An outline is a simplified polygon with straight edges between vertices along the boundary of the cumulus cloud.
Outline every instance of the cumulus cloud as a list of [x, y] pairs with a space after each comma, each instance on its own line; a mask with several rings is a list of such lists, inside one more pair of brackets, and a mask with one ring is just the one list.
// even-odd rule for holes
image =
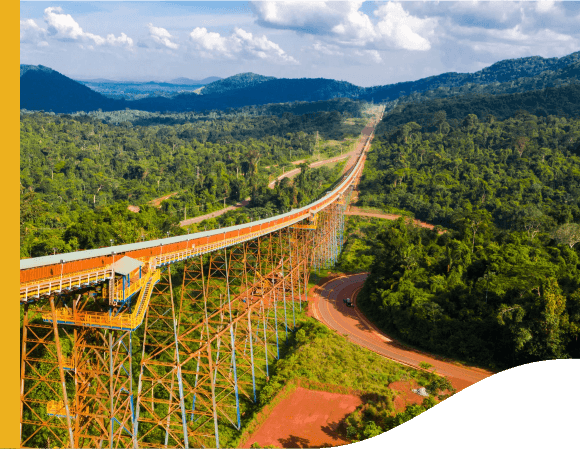
[[47, 25], [46, 33], [51, 38], [62, 41], [75, 42], [94, 44], [98, 46], [119, 46], [132, 47], [134, 41], [124, 33], [117, 37], [110, 33], [105, 37], [83, 31], [83, 30], [70, 14], [64, 14], [61, 7], [47, 7], [44, 12], [44, 19]]
[[570, 35], [559, 33], [549, 29], [531, 30], [526, 32], [521, 25], [517, 25], [509, 30], [479, 30], [479, 39], [472, 39], [467, 43], [473, 50], [486, 52], [492, 54], [501, 54], [502, 56], [515, 57], [521, 56], [522, 53], [535, 54], [541, 54], [553, 56], [555, 54], [564, 55], [578, 50], [580, 43], [580, 39]]
[[[445, 5], [448, 14], [443, 23], [445, 40], [478, 53], [485, 54], [489, 60], [520, 57], [533, 55], [550, 56], [561, 56], [578, 50], [580, 46], [580, 33], [575, 16], [580, 9], [578, 5], [568, 5], [548, 1], [544, 2], [519, 2], [497, 3], [495, 8], [488, 8], [480, 2], [457, 2], [463, 4]], [[464, 15], [468, 10], [473, 14], [479, 11], [496, 19], [474, 25], [470, 20], [466, 20]]]
[[28, 19], [20, 22], [20, 42], [23, 43], [35, 44], [39, 46], [47, 46], [48, 44], [45, 39], [47, 34], [46, 30], [42, 28], [32, 19]]
[[560, 33], [576, 34], [580, 30], [578, 26], [578, 20], [580, 12], [580, 2], [564, 1], [540, 0], [542, 1], [455, 1], [433, 2], [404, 2], [405, 10], [418, 17], [435, 17], [440, 19], [440, 27], [437, 32], [442, 35], [455, 35], [455, 30], [457, 26], [463, 27], [508, 30], [520, 25], [528, 31], [548, 28]]
[[258, 25], [271, 28], [289, 30], [314, 39], [315, 43], [303, 48], [321, 57], [339, 56], [339, 51], [345, 57], [365, 55], [374, 61], [384, 60], [389, 51], [396, 50], [426, 52], [437, 46], [441, 48], [461, 47], [501, 58], [519, 57], [534, 54], [550, 55], [555, 53], [560, 55], [578, 50], [580, 35], [578, 20], [580, 16], [580, 2], [559, 2], [551, 0], [542, 0], [531, 2], [498, 2], [476, 1], [432, 2], [377, 2], [373, 13], [364, 12], [361, 1], [327, 2], [308, 2], [258, 1], [250, 3]]
[[434, 29], [437, 23], [436, 19], [430, 18], [423, 19], [413, 16], [406, 12], [400, 4], [390, 2], [381, 6], [375, 10], [374, 15], [381, 18], [377, 26], [381, 40], [386, 40], [392, 47], [408, 50], [414, 50], [425, 51], [431, 49], [431, 44], [424, 36], [434, 34]]
[[370, 50], [399, 49], [423, 51], [431, 49], [428, 36], [433, 35], [433, 30], [437, 24], [437, 19], [431, 18], [422, 19], [406, 12], [400, 4], [390, 2], [380, 6], [373, 12], [379, 23], [374, 23], [371, 18], [360, 10], [363, 1], [340, 2], [252, 2], [251, 5], [260, 25], [273, 28], [293, 30], [300, 33], [313, 35], [337, 45], [364, 48]]
[[340, 48], [339, 46], [331, 44], [326, 44], [321, 42], [317, 42], [312, 45], [311, 49], [317, 53], [318, 53], [330, 56], [343, 56], [344, 52]]
[[364, 63], [364, 62], [368, 63], [370, 62], [379, 63], [383, 62], [382, 58], [377, 50], [354, 50], [353, 54], [360, 57], [359, 63]]
[[196, 27], [189, 35], [190, 41], [196, 50], [204, 57], [218, 59], [222, 58], [229, 59], [259, 59], [270, 62], [282, 64], [297, 64], [296, 59], [289, 55], [277, 44], [269, 40], [265, 35], [260, 37], [255, 36], [251, 33], [239, 28], [235, 28], [233, 33], [229, 36], [223, 36], [216, 32], [209, 32], [205, 27]]
[[288, 29], [310, 34], [316, 34], [323, 35], [331, 33], [333, 28], [342, 22], [343, 18], [348, 15], [351, 10], [357, 10], [363, 2], [335, 2], [331, 3], [325, 2], [276, 2], [260, 1], [258, 2], [250, 2], [251, 7], [258, 19], [258, 24], [265, 27], [283, 29]]
[[148, 24], [149, 31], [149, 35], [152, 41], [160, 47], [166, 47], [170, 49], [176, 49], [180, 46], [171, 40], [175, 38], [165, 29], [160, 27], [156, 27], [151, 23]]
[[252, 2], [251, 5], [258, 19], [258, 24], [266, 27], [293, 30], [302, 33], [323, 36], [331, 36], [340, 41], [354, 45], [362, 45], [376, 36], [375, 30], [370, 18], [359, 10], [362, 5], [363, 1], [315, 2], [299, 2]]

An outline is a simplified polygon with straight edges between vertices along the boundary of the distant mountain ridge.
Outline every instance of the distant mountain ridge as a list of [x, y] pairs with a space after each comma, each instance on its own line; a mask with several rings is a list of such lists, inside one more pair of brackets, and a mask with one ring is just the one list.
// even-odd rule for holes
[[[201, 80], [194, 80], [189, 78], [183, 77], [176, 78], [169, 81], [153, 81], [155, 80], [147, 81], [121, 80], [114, 80], [103, 78], [90, 79], [78, 78], [70, 78], [76, 81], [84, 83], [96, 83], [119, 84], [162, 84], [185, 85], [203, 85], [208, 84], [215, 81], [221, 80], [222, 78], [214, 76], [208, 77]], [[29, 66], [32, 67], [44, 67], [42, 66]]]
[[21, 108], [33, 110], [43, 109], [58, 112], [70, 112], [96, 110], [117, 110], [127, 108], [146, 111], [180, 111], [236, 108], [251, 105], [259, 105], [297, 101], [318, 101], [339, 98], [347, 98], [379, 102], [400, 101], [404, 102], [474, 93], [490, 95], [530, 91], [573, 83], [580, 81], [580, 51], [560, 58], [544, 58], [537, 56], [500, 61], [475, 73], [455, 73], [451, 72], [414, 81], [364, 88], [347, 82], [320, 78], [291, 79], [270, 77], [251, 73], [244, 73], [210, 82], [194, 92], [176, 94], [170, 97], [158, 96], [132, 100], [113, 100], [88, 89], [92, 94], [78, 87], [88, 88], [44, 66], [21, 66]]
[[214, 76], [210, 77], [207, 77], [201, 80], [195, 80], [185, 77], [181, 77], [174, 79], [173, 79], [168, 82], [174, 84], [193, 85], [204, 85], [217, 81], [221, 80], [222, 78]]
[[475, 73], [463, 73], [449, 72], [425, 78], [418, 80], [368, 88], [363, 98], [367, 100], [374, 99], [374, 101], [388, 101], [414, 93], [420, 93], [441, 88], [453, 88], [471, 84], [486, 85], [494, 83], [504, 83], [513, 81], [523, 78], [529, 78], [537, 76], [542, 73], [562, 71], [567, 67], [580, 61], [580, 51], [560, 58], [544, 58], [537, 56], [499, 61]]

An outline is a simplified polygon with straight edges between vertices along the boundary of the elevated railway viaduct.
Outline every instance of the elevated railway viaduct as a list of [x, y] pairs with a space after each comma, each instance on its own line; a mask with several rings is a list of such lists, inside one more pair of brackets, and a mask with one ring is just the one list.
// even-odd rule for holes
[[366, 154], [382, 111], [362, 130], [356, 162], [323, 197], [305, 207], [243, 225], [163, 239], [24, 260], [20, 260], [20, 301], [24, 314], [21, 338], [21, 447], [220, 447], [220, 432], [227, 428], [241, 429], [243, 401], [256, 402], [258, 392], [268, 381], [272, 364], [280, 357], [280, 348], [295, 327], [295, 312], [304, 306], [310, 269], [333, 265], [341, 251], [345, 211], [352, 192], [361, 175]]

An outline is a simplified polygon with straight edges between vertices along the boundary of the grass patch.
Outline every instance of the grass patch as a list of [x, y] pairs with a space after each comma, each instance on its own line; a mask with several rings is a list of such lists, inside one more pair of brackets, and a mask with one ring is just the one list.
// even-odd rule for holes
[[414, 219], [414, 215], [412, 212], [394, 207], [388, 206], [379, 207], [359, 206], [355, 205], [358, 211], [369, 213], [392, 214], [400, 215], [406, 217], [413, 217]]
[[[396, 418], [392, 406], [395, 395], [388, 387], [390, 383], [414, 379], [418, 384], [424, 386], [435, 394], [442, 389], [451, 388], [450, 384], [438, 375], [404, 366], [380, 356], [351, 342], [344, 336], [301, 313], [297, 325], [297, 330], [292, 336], [286, 356], [275, 363], [273, 375], [260, 392], [257, 407], [251, 411], [241, 434], [235, 439], [227, 442], [228, 447], [236, 447], [242, 439], [246, 441], [250, 436], [265, 420], [276, 404], [293, 392], [297, 385], [310, 389], [363, 395], [377, 411], [382, 405], [387, 414], [378, 413], [383, 421], [388, 417], [391, 424], [401, 421], [401, 417]], [[354, 421], [362, 423], [363, 433], [351, 431], [350, 439], [365, 439], [364, 428], [368, 422], [362, 413], [359, 421]], [[416, 407], [407, 414], [411, 417], [420, 412]], [[344, 429], [346, 435], [347, 425]]]

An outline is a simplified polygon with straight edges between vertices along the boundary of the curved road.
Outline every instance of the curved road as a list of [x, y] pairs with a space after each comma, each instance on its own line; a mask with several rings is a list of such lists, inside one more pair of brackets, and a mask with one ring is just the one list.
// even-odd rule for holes
[[314, 316], [329, 327], [344, 335], [348, 335], [349, 340], [385, 357], [419, 369], [419, 362], [426, 362], [432, 365], [438, 373], [447, 377], [458, 391], [494, 373], [482, 369], [466, 367], [402, 345], [378, 329], [364, 317], [357, 307], [347, 307], [343, 300], [348, 297], [355, 298], [368, 274], [361, 274], [339, 277], [315, 289], [313, 309]]

